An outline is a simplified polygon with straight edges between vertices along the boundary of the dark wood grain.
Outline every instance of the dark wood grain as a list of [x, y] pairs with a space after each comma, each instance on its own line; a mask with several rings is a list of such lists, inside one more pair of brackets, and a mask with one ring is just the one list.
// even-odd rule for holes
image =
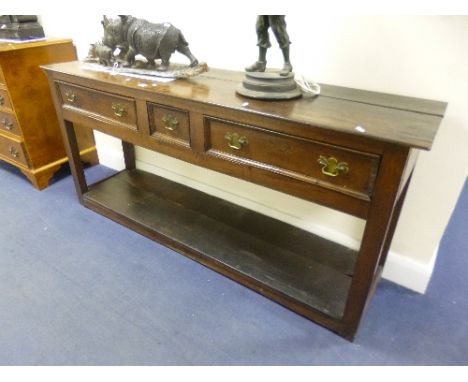
[[[242, 125], [230, 121], [210, 118], [205, 118], [207, 154], [223, 159], [232, 163], [261, 168], [268, 168], [268, 170], [282, 175], [286, 178], [294, 178], [347, 194], [369, 201], [373, 190], [373, 185], [379, 162], [379, 156], [335, 146], [297, 138], [282, 134], [274, 134], [267, 130], [258, 129], [254, 126]], [[327, 158], [334, 158], [339, 162], [343, 162], [347, 164], [349, 171], [333, 178], [324, 174], [318, 160], [321, 156]], [[236, 134], [240, 137], [244, 137], [246, 141], [239, 149], [234, 149], [229, 146], [226, 138], [226, 134]]]
[[131, 170], [136, 168], [136, 164], [135, 151], [134, 145], [125, 141], [122, 141], [122, 146], [124, 158], [125, 166], [126, 169]]
[[[443, 102], [419, 100], [414, 110], [409, 107], [394, 108], [394, 105], [401, 105], [407, 101], [406, 97], [395, 96], [389, 97], [387, 104], [383, 101], [372, 104], [367, 101], [373, 96], [369, 91], [367, 96], [357, 95], [351, 100], [346, 96], [339, 98], [324, 96], [287, 101], [268, 102], [247, 99], [236, 94], [235, 90], [238, 83], [227, 71], [216, 71], [214, 75], [210, 72], [189, 80], [178, 80], [167, 83], [159, 83], [154, 87], [152, 81], [129, 78], [90, 70], [76, 62], [47, 67], [52, 70], [73, 75], [89, 81], [97, 81], [105, 83], [108, 88], [112, 86], [130, 88], [141, 93], [162, 94], [167, 97], [181, 98], [216, 105], [222, 100], [222, 107], [265, 116], [272, 116], [289, 121], [301, 122], [307, 125], [329, 129], [349, 134], [379, 139], [408, 146], [426, 149], [430, 148], [441, 120], [441, 113], [447, 105]], [[359, 126], [365, 129], [364, 134], [355, 129]], [[430, 112], [423, 113], [422, 109]]]
[[[317, 180], [304, 181], [298, 177], [285, 177], [284, 173], [275, 172], [273, 166], [245, 166], [233, 161], [227, 161], [226, 158], [213, 155], [202, 155], [187, 148], [183, 145], [179, 146], [158, 140], [123, 129], [121, 124], [112, 125], [101, 119], [95, 119], [95, 116], [75, 112], [69, 109], [63, 109], [63, 116], [76, 124], [81, 124], [89, 126], [93, 123], [95, 129], [111, 135], [115, 135], [133, 144], [163, 153], [191, 163], [243, 179], [308, 200], [333, 208], [339, 209], [360, 218], [366, 218], [370, 199], [350, 191], [345, 193]], [[198, 128], [198, 132], [204, 131]]]
[[[166, 141], [168, 144], [179, 145], [190, 147], [190, 130], [189, 113], [185, 110], [178, 109], [156, 104], [149, 103], [148, 108], [150, 131], [151, 136], [158, 140]], [[168, 122], [163, 122], [166, 120], [173, 120], [175, 124], [174, 126], [167, 126]]]
[[100, 92], [77, 86], [65, 84], [60, 84], [59, 86], [61, 99], [63, 104], [72, 109], [83, 110], [91, 113], [95, 113], [101, 117], [109, 120], [113, 123], [118, 123], [126, 126], [130, 129], [137, 129], [136, 105], [134, 100], [130, 98], [114, 95], [104, 92]]
[[73, 123], [69, 121], [65, 121], [63, 127], [63, 133], [64, 139], [67, 143], [66, 146], [67, 154], [69, 159], [71, 171], [74, 177], [75, 181], [75, 186], [78, 197], [82, 202], [83, 194], [88, 191], [88, 188], [84, 172], [83, 165], [81, 161], [80, 154], [78, 147], [77, 139]]
[[431, 115], [443, 117], [447, 104], [443, 102], [438, 101], [398, 95], [370, 91], [325, 84], [320, 84], [321, 88], [321, 95], [326, 97], [339, 99], [362, 103], [377, 106]]
[[399, 146], [395, 146], [388, 149], [387, 153], [383, 157], [379, 173], [376, 182], [376, 189], [367, 221], [355, 270], [354, 279], [343, 319], [346, 323], [347, 330], [345, 335], [349, 338], [353, 339], [367, 304], [377, 277], [381, 276], [379, 272], [380, 257], [387, 255], [383, 253], [385, 247], [388, 251], [388, 244], [391, 239], [391, 234], [395, 227], [392, 218], [397, 204], [397, 194], [401, 184], [404, 170], [408, 157], [409, 148]]
[[[192, 251], [202, 254], [210, 262], [220, 263], [225, 267], [254, 279], [258, 284], [265, 285], [328, 315], [339, 318], [343, 313], [355, 260], [355, 252], [339, 245], [283, 223], [222, 200], [145, 172], [135, 170], [128, 172], [123, 172], [90, 188], [84, 197], [86, 202], [96, 203], [128, 219], [135, 230], [141, 225], [147, 229], [169, 238]], [[309, 252], [303, 248], [315, 248]]]
[[[154, 122], [153, 105], [150, 101], [146, 110], [149, 132], [140, 131], [135, 127], [101, 114], [101, 108], [107, 110], [112, 102], [92, 103], [88, 101], [85, 108], [80, 108], [78, 104], [72, 105], [58, 97], [64, 118], [76, 124], [86, 125], [105, 133], [117, 136], [130, 143], [160, 152], [199, 165], [279, 190], [309, 200], [344, 211], [362, 218], [367, 216], [368, 203], [372, 193], [373, 183], [379, 160], [379, 155], [342, 148], [332, 145], [306, 141], [295, 138], [295, 144], [288, 144], [293, 154], [287, 161], [294, 164], [293, 168], [302, 168], [302, 172], [295, 172], [287, 168], [283, 169], [270, 163], [258, 161], [243, 163], [239, 157], [230, 156], [211, 149], [209, 136], [210, 130], [208, 122], [214, 119], [196, 111], [196, 105], [185, 105], [185, 113], [190, 113], [190, 142], [201, 142], [197, 145], [180, 144], [181, 140], [176, 138], [156, 139], [151, 126]], [[326, 176], [321, 173], [321, 166], [316, 162], [320, 155], [328, 155], [350, 161], [352, 169], [349, 175], [342, 175], [336, 178]], [[257, 146], [259, 158], [265, 157], [266, 151], [274, 142], [267, 145], [261, 141], [257, 143], [251, 140], [250, 145]], [[269, 153], [268, 158], [276, 158], [277, 161], [288, 157], [277, 150]], [[258, 128], [250, 128], [253, 136]], [[322, 149], [319, 151], [310, 149], [318, 146]], [[326, 188], [334, 193], [324, 192]], [[227, 150], [227, 141], [223, 141]], [[231, 124], [239, 124], [231, 120]], [[60, 82], [61, 89], [65, 86]], [[230, 122], [224, 119], [225, 124]], [[108, 100], [113, 98], [103, 97]]]
[[[242, 99], [233, 91], [244, 74], [216, 69], [194, 79], [160, 83], [95, 72], [76, 62], [46, 67], [73, 172], [77, 194], [84, 205], [229, 277], [345, 337], [352, 340], [380, 277], [416, 160], [418, 148], [430, 149], [446, 105], [438, 102], [325, 85], [322, 96], [291, 101], [270, 102]], [[135, 169], [134, 144], [213, 170], [327, 206], [366, 220], [365, 232], [358, 253], [289, 225], [219, 199]], [[83, 130], [82, 125], [122, 139], [126, 170], [88, 188], [78, 154], [79, 150], [75, 132]], [[337, 174], [323, 173], [317, 158], [322, 156], [346, 162], [350, 170]], [[126, 121], [109, 114], [110, 107], [115, 100], [123, 100], [132, 110]], [[64, 100], [64, 89], [78, 89], [80, 102]], [[177, 129], [167, 131], [163, 120], [169, 113], [177, 119]], [[246, 137], [242, 144], [234, 144], [229, 137], [234, 133]]]

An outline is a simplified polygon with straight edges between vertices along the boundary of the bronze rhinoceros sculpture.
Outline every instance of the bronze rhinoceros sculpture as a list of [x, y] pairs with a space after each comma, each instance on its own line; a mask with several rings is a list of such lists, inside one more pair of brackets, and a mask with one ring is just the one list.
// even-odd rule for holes
[[155, 59], [161, 59], [161, 64], [157, 69], [163, 71], [167, 70], [169, 66], [171, 56], [175, 51], [179, 52], [189, 58], [191, 67], [198, 66], [198, 61], [189, 49], [187, 41], [180, 30], [169, 23], [152, 23], [145, 20], [126, 15], [122, 15], [117, 19], [110, 19], [104, 16], [102, 23], [104, 30], [103, 44], [109, 47], [114, 51], [117, 47], [121, 49], [121, 56], [124, 57], [125, 66], [131, 66], [135, 64], [135, 56], [139, 54], [146, 58], [149, 65], [155, 66]]

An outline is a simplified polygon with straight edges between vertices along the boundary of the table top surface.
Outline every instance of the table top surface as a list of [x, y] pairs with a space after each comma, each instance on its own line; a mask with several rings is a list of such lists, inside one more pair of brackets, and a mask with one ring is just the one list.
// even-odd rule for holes
[[445, 102], [374, 92], [331, 85], [321, 84], [321, 93], [318, 97], [305, 96], [299, 99], [283, 101], [265, 101], [246, 98], [237, 94], [236, 89], [244, 78], [245, 73], [220, 69], [212, 69], [201, 75], [187, 79], [179, 79], [167, 82], [160, 79], [143, 79], [97, 70], [91, 65], [76, 61], [42, 66], [46, 72], [64, 75], [84, 78], [97, 81], [114, 86], [122, 86], [143, 92], [163, 94], [167, 96], [206, 103], [266, 116], [345, 133], [427, 150], [431, 148], [447, 106]]

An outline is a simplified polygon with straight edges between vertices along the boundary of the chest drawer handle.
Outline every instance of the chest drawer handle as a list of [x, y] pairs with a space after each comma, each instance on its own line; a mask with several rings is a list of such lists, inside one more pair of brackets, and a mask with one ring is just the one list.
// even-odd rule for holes
[[177, 127], [179, 123], [179, 122], [176, 117], [173, 116], [169, 114], [166, 114], [162, 119], [165, 129], [172, 131], [174, 131]]
[[3, 106], [4, 104], [4, 98], [1, 94], [0, 96], [0, 106]]
[[72, 102], [72, 103], [76, 101], [76, 94], [71, 91], [66, 91], [65, 94], [67, 101]]
[[123, 117], [126, 113], [126, 111], [123, 105], [118, 103], [113, 103], [111, 107], [115, 115], [119, 117]]
[[15, 147], [10, 147], [9, 151], [12, 157], [17, 158], [18, 158], [19, 154], [17, 150], [16, 151]]
[[322, 173], [328, 176], [336, 177], [337, 176], [341, 173], [345, 174], [349, 172], [349, 167], [347, 163], [345, 162], [338, 162], [337, 158], [331, 157], [327, 159], [325, 156], [320, 155], [318, 162], [322, 167]]
[[11, 130], [13, 129], [13, 122], [9, 121], [5, 118], [2, 121], [3, 126], [4, 124], [5, 129], [10, 131]]
[[228, 142], [228, 146], [233, 149], [237, 150], [241, 149], [243, 145], [248, 144], [247, 138], [244, 136], [239, 136], [239, 134], [235, 133], [226, 133], [225, 138]]

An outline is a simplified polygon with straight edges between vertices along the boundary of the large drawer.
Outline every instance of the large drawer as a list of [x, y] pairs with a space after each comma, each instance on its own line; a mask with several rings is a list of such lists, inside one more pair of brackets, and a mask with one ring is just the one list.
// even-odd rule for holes
[[117, 122], [117, 124], [132, 130], [137, 130], [136, 106], [134, 99], [103, 92], [64, 83], [59, 84], [59, 90], [63, 105], [74, 110], [111, 123]]
[[380, 156], [350, 149], [273, 132], [259, 127], [243, 125], [232, 122], [206, 116], [204, 121], [206, 142], [205, 146], [207, 154], [227, 161], [226, 165], [255, 167], [265, 171], [330, 189], [365, 200], [370, 200], [380, 160]]
[[0, 88], [0, 109], [1, 107], [5, 108], [12, 109], [11, 103], [7, 90], [5, 89]]
[[18, 123], [14, 114], [0, 111], [0, 130], [6, 131], [12, 134], [14, 134], [18, 136], [22, 136], [20, 130], [18, 126]]
[[8, 138], [4, 136], [0, 135], [0, 159], [3, 159], [24, 165], [28, 167], [28, 162], [27, 157], [22, 144], [22, 141], [12, 138]]

